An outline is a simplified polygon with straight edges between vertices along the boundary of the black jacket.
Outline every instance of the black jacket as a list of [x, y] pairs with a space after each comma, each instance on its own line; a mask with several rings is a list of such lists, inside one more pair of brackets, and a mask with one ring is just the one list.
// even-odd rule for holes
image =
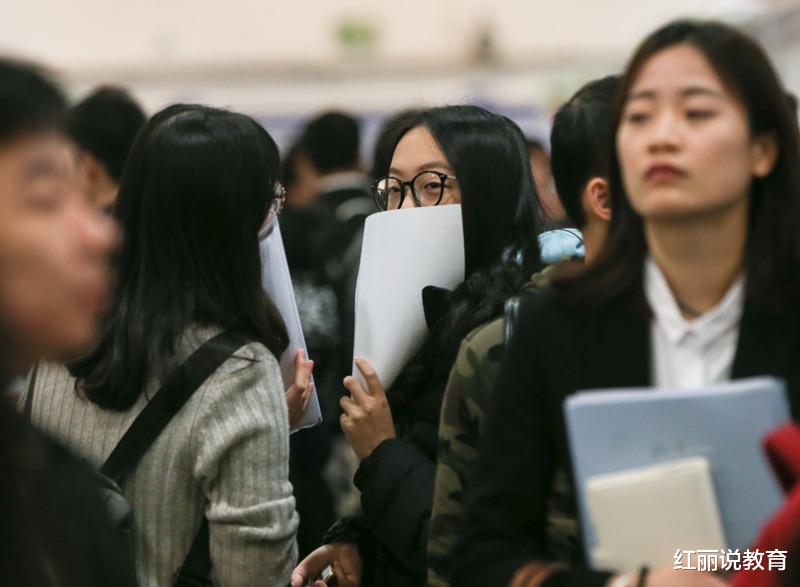
[[112, 526], [99, 492], [96, 474], [59, 444], [36, 431], [14, 414], [5, 404], [8, 398], [0, 397], [0, 512], [3, 518], [0, 527], [0, 585], [24, 587], [104, 587], [108, 586], [133, 587], [137, 584], [129, 541], [123, 531]]
[[362, 587], [414, 587], [424, 585], [427, 569], [427, 539], [434, 491], [439, 416], [446, 378], [434, 377], [401, 409], [393, 409], [393, 416], [398, 437], [384, 442], [362, 461], [353, 481], [361, 492], [362, 514], [343, 519], [331, 528], [324, 542], [356, 542], [364, 565]]
[[[553, 291], [543, 290], [523, 299], [515, 332], [502, 362], [484, 439], [478, 475], [468, 494], [464, 532], [454, 555], [454, 586], [506, 587], [517, 568], [532, 560], [548, 560], [545, 514], [555, 472], [560, 469], [572, 473], [562, 409], [564, 398], [578, 390], [614, 387], [638, 387], [651, 385], [650, 346], [650, 313], [642, 292], [608, 303], [601, 312], [582, 316], [564, 307]], [[770, 375], [786, 379], [793, 418], [800, 416], [800, 308], [791, 308], [781, 311], [765, 309], [747, 301], [744, 308], [732, 373], [734, 379], [760, 375]], [[577, 566], [550, 579], [544, 584], [602, 586], [610, 575]]]

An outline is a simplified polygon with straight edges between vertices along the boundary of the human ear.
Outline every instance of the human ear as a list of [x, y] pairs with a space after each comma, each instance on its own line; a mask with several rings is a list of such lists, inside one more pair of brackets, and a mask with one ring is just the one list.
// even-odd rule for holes
[[775, 133], [767, 133], [755, 137], [751, 146], [751, 172], [754, 177], [766, 177], [772, 170], [776, 162], [778, 154], [777, 138]]
[[611, 201], [609, 187], [607, 180], [601, 177], [593, 177], [587, 182], [582, 195], [582, 201], [584, 210], [587, 215], [594, 217], [605, 222], [609, 222], [611, 218]]
[[92, 183], [96, 182], [100, 176], [103, 170], [101, 164], [94, 156], [87, 152], [83, 152], [81, 156], [82, 166], [84, 170], [86, 178]]

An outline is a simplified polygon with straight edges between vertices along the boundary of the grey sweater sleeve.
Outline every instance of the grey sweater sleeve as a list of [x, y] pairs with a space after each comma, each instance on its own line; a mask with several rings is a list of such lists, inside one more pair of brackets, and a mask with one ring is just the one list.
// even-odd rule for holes
[[287, 584], [297, 558], [296, 533], [298, 521], [292, 489], [288, 479], [289, 426], [283, 387], [277, 361], [262, 345], [250, 345], [237, 354], [256, 360], [230, 359], [239, 363], [212, 376], [192, 430], [192, 445], [194, 452], [194, 477], [202, 486], [208, 502], [205, 514], [209, 521], [211, 554], [215, 584], [225, 587]]

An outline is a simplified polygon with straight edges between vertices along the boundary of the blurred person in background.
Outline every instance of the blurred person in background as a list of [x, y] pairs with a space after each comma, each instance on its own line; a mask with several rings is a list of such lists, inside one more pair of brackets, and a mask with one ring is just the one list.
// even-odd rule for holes
[[66, 131], [78, 147], [78, 165], [89, 201], [98, 209], [109, 212], [116, 199], [125, 163], [136, 136], [145, 123], [147, 115], [128, 92], [121, 88], [102, 86], [71, 108], [67, 114]]
[[562, 227], [569, 222], [567, 215], [557, 194], [552, 172], [550, 155], [543, 144], [539, 141], [532, 139], [525, 139], [533, 175], [539, 196], [546, 230]]
[[326, 280], [336, 291], [339, 323], [344, 326], [332, 366], [330, 382], [338, 388], [340, 379], [351, 370], [352, 362], [352, 332], [347, 325], [354, 321], [351, 304], [355, 294], [354, 277], [358, 271], [363, 224], [367, 216], [375, 210], [368, 186], [368, 179], [363, 171], [359, 160], [360, 146], [359, 120], [348, 114], [334, 111], [319, 115], [306, 125], [299, 140], [299, 155], [300, 171], [305, 158], [317, 176], [318, 193], [312, 207], [319, 220], [318, 228], [306, 237], [312, 240], [312, 249], [315, 260]]
[[132, 149], [114, 213], [126, 235], [114, 264], [115, 286], [99, 342], [93, 350], [67, 367], [55, 363], [39, 364], [31, 407], [32, 420], [99, 467], [135, 419], [197, 348], [223, 331], [248, 341], [215, 370], [177, 412], [122, 484], [122, 491], [133, 508], [135, 560], [140, 583], [151, 587], [172, 585], [192, 546], [207, 527], [204, 544], [212, 575], [201, 579], [222, 586], [285, 585], [296, 560], [297, 515], [288, 476], [289, 430], [287, 407], [278, 360], [289, 342], [282, 318], [262, 288], [259, 234], [280, 208], [279, 153], [270, 135], [254, 120], [241, 114], [197, 105], [173, 105], [159, 112], [145, 125]]
[[318, 397], [323, 415], [323, 424], [294, 432], [290, 439], [290, 476], [300, 520], [297, 537], [299, 556], [304, 557], [319, 545], [326, 530], [336, 519], [336, 496], [332, 490], [332, 483], [323, 476], [331, 454], [331, 435], [336, 424], [338, 394], [331, 393], [339, 377], [338, 371], [334, 372], [334, 363], [340, 359], [341, 329], [339, 315], [337, 293], [320, 264], [311, 235], [317, 234], [322, 230], [325, 219], [312, 205], [318, 197], [318, 176], [297, 142], [287, 152], [283, 160], [282, 180], [286, 190], [286, 205], [280, 217], [279, 223], [304, 337], [309, 357], [313, 358], [316, 387], [324, 390]]
[[287, 210], [280, 222], [302, 325], [311, 356], [315, 362], [315, 380], [325, 425], [295, 433], [292, 437], [292, 477], [299, 508], [302, 512], [299, 539], [301, 555], [305, 555], [319, 544], [325, 531], [334, 520], [334, 508], [347, 508], [347, 491], [343, 491], [338, 467], [327, 467], [331, 474], [328, 482], [323, 482], [321, 475], [331, 455], [331, 441], [337, 455], [343, 452], [337, 418], [340, 381], [351, 370], [352, 358], [355, 284], [360, 256], [360, 247], [364, 220], [375, 208], [359, 159], [360, 147], [359, 120], [348, 114], [331, 110], [308, 120], [295, 145], [288, 152], [284, 166], [284, 177], [287, 183]]
[[[463, 341], [445, 389], [439, 431], [437, 470], [428, 546], [428, 586], [437, 587], [450, 585], [449, 559], [457, 540], [464, 513], [464, 492], [476, 473], [480, 440], [484, 431], [494, 384], [505, 347], [510, 337], [513, 317], [507, 315], [473, 331]], [[553, 121], [551, 136], [553, 171], [559, 197], [572, 222], [584, 234], [586, 263], [594, 259], [604, 241], [611, 215], [611, 204], [606, 165], [611, 116], [618, 77], [610, 76], [585, 85], [557, 111]], [[557, 510], [548, 517], [557, 554], [578, 540], [576, 520]], [[551, 266], [534, 275], [526, 288], [545, 287], [558, 267]]]
[[[611, 586], [617, 585], [717, 587], [725, 582], [710, 574], [664, 568], [621, 576], [588, 568], [580, 542], [556, 561], [547, 518], [560, 494], [562, 511], [576, 518], [576, 507], [562, 405], [565, 398], [579, 390], [626, 387], [697, 388], [734, 379], [770, 374], [785, 380], [792, 417], [800, 416], [800, 180], [798, 127], [778, 77], [761, 47], [735, 29], [719, 23], [676, 21], [654, 32], [637, 48], [621, 80], [612, 120], [609, 174], [612, 209], [611, 224], [601, 252], [582, 271], [554, 278], [551, 290], [542, 290], [522, 298], [514, 334], [502, 360], [484, 435], [478, 473], [467, 494], [465, 522], [453, 560], [453, 583], [460, 586], [554, 587], [561, 585]], [[558, 493], [555, 485], [562, 477], [567, 483]]]
[[461, 340], [474, 327], [500, 314], [506, 299], [516, 294], [540, 264], [536, 239], [538, 228], [538, 202], [523, 137], [518, 127], [507, 119], [475, 106], [447, 106], [401, 116], [378, 144], [390, 139], [394, 144], [382, 176], [374, 185], [376, 202], [381, 210], [460, 203], [464, 230], [465, 280], [451, 292], [439, 289], [436, 296], [425, 296], [425, 316], [430, 328], [425, 340], [386, 393], [371, 366], [361, 358], [354, 361], [369, 383], [367, 391], [350, 375], [344, 381], [352, 396], [341, 398], [343, 413], [340, 420], [345, 436], [361, 462], [353, 481], [361, 493], [362, 513], [339, 521], [326, 536], [325, 543], [294, 569], [291, 587], [299, 587], [332, 564], [340, 587], [366, 586], [409, 587], [425, 585], [427, 561], [426, 548], [435, 474], [437, 433], [443, 391]]
[[286, 206], [296, 209], [306, 208], [316, 201], [320, 193], [319, 182], [319, 174], [312, 165], [307, 154], [302, 149], [302, 145], [296, 141], [288, 150], [283, 159], [283, 181], [286, 191]]
[[132, 560], [125, 539], [112, 528], [93, 473], [57, 443], [35, 431], [15, 413], [5, 392], [11, 378], [24, 373], [39, 358], [66, 359], [84, 351], [93, 343], [108, 287], [108, 261], [118, 236], [113, 224], [90, 207], [76, 185], [73, 152], [61, 125], [67, 104], [59, 89], [36, 67], [0, 58], [0, 349], [0, 493], [0, 585], [29, 587], [135, 586]]
[[[332, 221], [327, 213], [322, 213], [313, 205], [318, 195], [318, 178], [300, 144], [296, 143], [287, 152], [282, 163], [282, 178], [286, 191], [286, 204], [279, 220], [280, 228], [294, 289], [304, 335], [309, 354], [314, 360], [316, 385], [325, 389], [338, 385], [339, 377], [338, 364], [333, 374], [335, 361], [340, 361], [341, 326], [340, 321], [338, 291], [326, 274], [324, 256], [320, 251], [319, 236]], [[331, 405], [321, 405], [327, 416], [333, 417], [338, 410]]]
[[[368, 180], [362, 169], [359, 159], [360, 147], [360, 132], [358, 120], [349, 114], [338, 112], [328, 112], [318, 116], [307, 123], [299, 140], [298, 172], [309, 171], [303, 167], [309, 165], [317, 177], [316, 182], [318, 191], [314, 205], [318, 208], [324, 210], [340, 224], [358, 227], [366, 216], [372, 212], [373, 208], [368, 186]], [[351, 229], [340, 236], [344, 240], [348, 240], [347, 235], [355, 231]]]
[[[301, 320], [310, 356], [314, 358], [318, 384], [326, 391], [320, 397], [326, 425], [294, 433], [291, 440], [291, 477], [301, 519], [298, 540], [301, 559], [321, 543], [325, 532], [337, 518], [353, 514], [359, 507], [359, 493], [351, 482], [359, 463], [351, 448], [342, 436], [338, 418], [340, 412], [342, 353], [350, 360], [354, 330], [356, 269], [349, 272], [342, 290], [352, 293], [342, 301], [342, 312], [345, 322], [340, 325], [337, 309], [337, 296], [323, 270], [316, 262], [308, 234], [319, 229], [319, 224], [324, 217], [316, 213], [312, 206], [304, 205], [317, 181], [299, 144], [290, 149], [284, 161], [284, 179], [287, 191], [287, 207], [280, 220]], [[406, 129], [404, 119], [418, 119], [419, 110], [401, 112], [385, 121], [376, 142], [374, 159], [378, 175], [386, 174], [397, 140], [397, 128]], [[360, 243], [363, 230], [362, 226], [353, 238]], [[296, 198], [301, 202], [298, 206], [290, 205]], [[324, 483], [319, 477], [323, 471]]]

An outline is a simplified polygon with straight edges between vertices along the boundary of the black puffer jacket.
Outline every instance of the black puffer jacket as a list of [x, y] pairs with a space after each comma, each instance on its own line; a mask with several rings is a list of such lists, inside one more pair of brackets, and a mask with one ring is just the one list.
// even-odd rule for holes
[[324, 542], [354, 542], [358, 545], [363, 563], [362, 587], [412, 587], [424, 585], [427, 571], [426, 551], [436, 469], [436, 453], [440, 410], [447, 375], [431, 378], [411, 396], [399, 401], [395, 399], [402, 392], [395, 388], [388, 391], [398, 437], [384, 441], [362, 462], [353, 480], [361, 493], [362, 514], [338, 521], [327, 533]]

